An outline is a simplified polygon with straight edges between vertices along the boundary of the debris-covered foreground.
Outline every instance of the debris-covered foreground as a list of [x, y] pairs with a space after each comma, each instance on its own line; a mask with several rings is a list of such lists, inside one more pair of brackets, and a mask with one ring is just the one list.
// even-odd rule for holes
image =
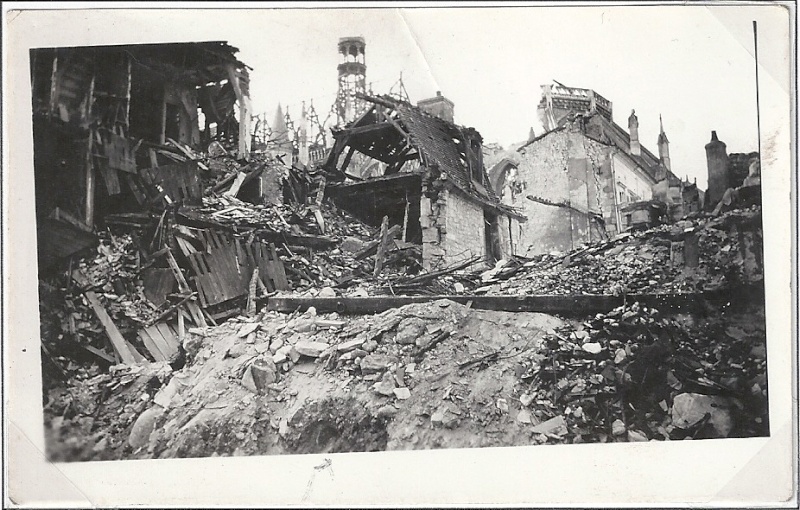
[[763, 306], [744, 296], [735, 303], [709, 309], [702, 316], [664, 315], [634, 303], [578, 323], [538, 313], [475, 310], [447, 300], [410, 305], [369, 317], [266, 312], [252, 318], [240, 317], [215, 327], [189, 330], [183, 342], [182, 358], [176, 362], [112, 367], [109, 373], [87, 373], [45, 393], [46, 430], [52, 459], [74, 460], [390, 450], [565, 443], [692, 439], [768, 435], [766, 357]]

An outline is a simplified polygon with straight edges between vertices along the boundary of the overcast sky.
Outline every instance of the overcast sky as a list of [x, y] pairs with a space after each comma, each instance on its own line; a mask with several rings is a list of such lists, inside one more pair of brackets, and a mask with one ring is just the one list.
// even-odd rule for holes
[[542, 85], [555, 79], [569, 86], [592, 88], [613, 102], [615, 121], [626, 128], [631, 109], [636, 109], [642, 143], [657, 154], [658, 118], [661, 113], [670, 143], [673, 172], [695, 178], [705, 187], [706, 168], [704, 147], [714, 129], [732, 153], [757, 150], [757, 135], [752, 20], [759, 22], [759, 49], [762, 108], [788, 81], [788, 15], [782, 8], [655, 6], [645, 7], [536, 7], [266, 10], [249, 17], [248, 28], [235, 33], [225, 30], [231, 43], [241, 49], [241, 59], [253, 67], [251, 92], [256, 111], [268, 111], [270, 123], [278, 101], [298, 120], [302, 101], [311, 100], [324, 119], [337, 93], [338, 37], [359, 35], [366, 39], [367, 80], [377, 93], [387, 92], [401, 74], [412, 102], [434, 95], [438, 89], [455, 103], [455, 122], [478, 128], [485, 140], [506, 146], [526, 139], [531, 126], [539, 134], [544, 131], [536, 115]]
[[35, 31], [46, 45], [226, 40], [241, 50], [239, 58], [251, 66], [251, 95], [256, 112], [267, 111], [270, 123], [279, 102], [298, 120], [302, 101], [311, 101], [324, 119], [337, 93], [338, 38], [357, 35], [366, 38], [367, 79], [376, 93], [386, 93], [402, 74], [412, 102], [432, 96], [439, 90], [455, 103], [455, 122], [479, 129], [486, 141], [508, 145], [525, 140], [531, 127], [540, 135], [543, 130], [536, 113], [542, 86], [554, 79], [573, 87], [591, 88], [613, 102], [615, 121], [626, 128], [631, 109], [637, 110], [641, 142], [655, 154], [660, 113], [671, 145], [672, 169], [678, 176], [690, 176], [706, 187], [705, 145], [714, 129], [732, 153], [757, 150], [752, 20], [758, 21], [763, 151], [767, 159], [777, 126], [788, 126], [787, 98], [789, 93], [789, 13], [778, 6], [642, 6], [547, 6], [415, 8], [323, 8], [253, 9], [253, 4], [225, 3], [222, 10], [145, 9], [88, 13], [78, 22], [65, 23], [64, 13], [39, 13]]

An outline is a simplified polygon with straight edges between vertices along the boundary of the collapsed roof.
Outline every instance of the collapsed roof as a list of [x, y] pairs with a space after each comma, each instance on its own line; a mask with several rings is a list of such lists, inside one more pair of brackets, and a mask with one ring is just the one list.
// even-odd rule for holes
[[[430, 114], [415, 106], [388, 96], [377, 97], [363, 96], [372, 106], [360, 117], [344, 128], [333, 131], [335, 142], [334, 148], [322, 168], [331, 180], [340, 182], [348, 179], [363, 180], [346, 172], [355, 150], [387, 165], [384, 177], [400, 173], [407, 162], [418, 160], [425, 169], [437, 169], [457, 188], [483, 204], [515, 214], [500, 202], [491, 186], [482, 161], [482, 138], [479, 132], [473, 128], [461, 127]], [[349, 147], [343, 162], [339, 164], [340, 156]], [[405, 173], [423, 173], [423, 170], [413, 169]]]

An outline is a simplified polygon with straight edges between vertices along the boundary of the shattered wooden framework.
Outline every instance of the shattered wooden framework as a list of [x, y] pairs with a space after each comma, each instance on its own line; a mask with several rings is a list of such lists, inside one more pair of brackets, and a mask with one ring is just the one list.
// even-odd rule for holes
[[[484, 167], [482, 152], [482, 138], [479, 132], [473, 128], [461, 127], [429, 114], [416, 107], [388, 96], [376, 97], [363, 95], [363, 99], [374, 105], [345, 128], [333, 131], [334, 145], [322, 168], [332, 181], [344, 182], [347, 178], [357, 181], [364, 180], [347, 172], [354, 153], [359, 152], [388, 165], [381, 179], [400, 173], [412, 173], [425, 174], [430, 180], [445, 179], [484, 207], [524, 219], [519, 213], [501, 203], [492, 188]], [[419, 168], [407, 170], [406, 163], [419, 160]]]
[[[196, 178], [197, 167], [185, 161], [193, 155], [175, 155], [166, 145], [198, 147], [210, 136], [210, 123], [216, 123], [218, 132], [238, 143], [238, 158], [248, 160], [250, 151], [250, 110], [248, 66], [234, 57], [237, 49], [223, 42], [164, 44], [105, 46], [34, 49], [30, 51], [35, 165], [38, 216], [46, 216], [56, 208], [61, 218], [70, 217], [79, 229], [92, 230], [96, 217], [130, 208], [136, 202], [142, 206], [167, 206], [176, 202], [198, 203], [201, 197]], [[206, 129], [201, 132], [199, 124], [200, 109], [206, 117]], [[233, 115], [238, 103], [240, 123]]]
[[[392, 225], [402, 225], [403, 241], [422, 245], [422, 264], [427, 269], [478, 256], [490, 263], [513, 251], [511, 233], [506, 224], [509, 217], [525, 222], [525, 217], [499, 201], [491, 185], [484, 167], [481, 135], [473, 128], [461, 127], [395, 98], [363, 96], [372, 106], [358, 118], [344, 128], [333, 131], [335, 142], [330, 154], [321, 168], [329, 180], [327, 195], [339, 206], [371, 225], [378, 226], [386, 216]], [[386, 165], [383, 175], [366, 178], [351, 173], [351, 163], [357, 152]]]

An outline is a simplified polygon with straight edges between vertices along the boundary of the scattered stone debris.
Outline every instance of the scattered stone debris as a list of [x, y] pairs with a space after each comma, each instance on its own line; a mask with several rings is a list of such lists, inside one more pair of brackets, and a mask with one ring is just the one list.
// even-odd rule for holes
[[[683, 314], [666, 315], [634, 303], [582, 321], [567, 321], [540, 313], [475, 310], [450, 301], [429, 304], [413, 304], [371, 316], [343, 316], [335, 314], [261, 312], [252, 323], [245, 317], [233, 318], [220, 325], [189, 331], [184, 339], [185, 365], [176, 369], [165, 363], [112, 367], [110, 372], [72, 378], [66, 387], [50, 390], [45, 408], [49, 434], [64, 440], [52, 457], [72, 460], [344, 451], [564, 443], [665, 440], [768, 435], [767, 390], [762, 304], [744, 303], [713, 310], [701, 317]], [[419, 356], [417, 345], [397, 341], [409, 323], [420, 328], [421, 345], [445, 328], [452, 333]], [[238, 335], [245, 327], [255, 339], [248, 344]], [[583, 348], [586, 344], [599, 344], [600, 350]], [[307, 327], [318, 322], [336, 327]]]
[[614, 238], [565, 253], [555, 253], [528, 260], [512, 259], [481, 275], [481, 281], [475, 284], [474, 292], [499, 295], [552, 294], [595, 294], [686, 293], [721, 290], [763, 280], [763, 272], [760, 206], [755, 205], [747, 209], [731, 210], [717, 217], [699, 214], [672, 224], [662, 225], [643, 231], [622, 233]]

